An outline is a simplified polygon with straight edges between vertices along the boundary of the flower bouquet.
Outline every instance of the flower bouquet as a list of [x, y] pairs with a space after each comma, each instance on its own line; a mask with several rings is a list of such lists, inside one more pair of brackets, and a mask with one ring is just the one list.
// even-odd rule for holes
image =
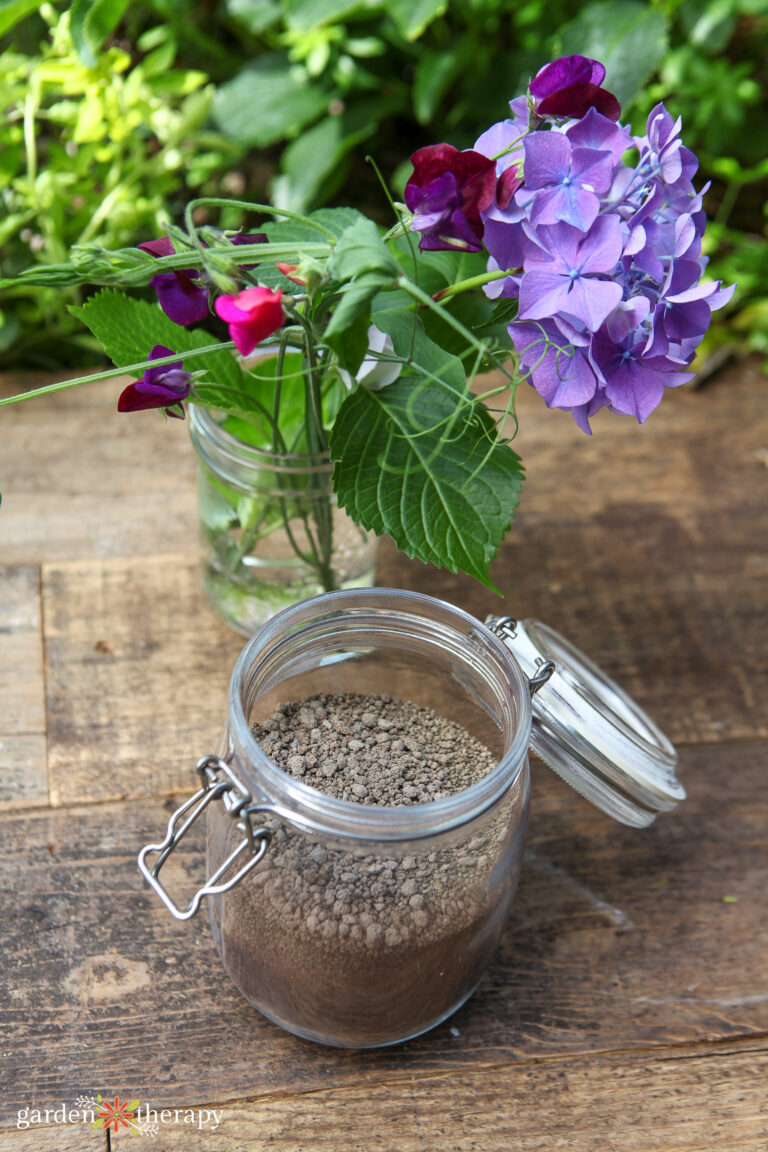
[[[669, 388], [684, 382], [713, 310], [726, 303], [734, 289], [704, 282], [702, 193], [694, 190], [695, 157], [681, 142], [679, 125], [661, 104], [652, 110], [642, 136], [621, 124], [619, 103], [603, 86], [602, 64], [573, 55], [545, 66], [510, 107], [510, 116], [491, 126], [468, 151], [440, 143], [416, 151], [403, 205], [392, 202], [394, 225], [387, 233], [352, 208], [322, 209], [305, 216], [246, 201], [199, 199], [187, 206], [184, 228], [169, 226], [167, 237], [115, 252], [91, 243], [72, 249], [70, 262], [21, 274], [27, 283], [103, 285], [76, 313], [103, 345], [116, 369], [49, 386], [27, 396], [122, 374], [135, 376], [118, 399], [120, 413], [156, 408], [178, 418], [191, 401], [191, 432], [200, 461], [204, 581], [213, 603], [230, 623], [246, 632], [291, 599], [372, 579], [371, 538], [387, 532], [409, 556], [490, 582], [488, 566], [515, 513], [524, 474], [511, 443], [516, 386], [525, 379], [551, 408], [567, 409], [585, 433], [599, 408], [645, 421]], [[212, 211], [232, 205], [274, 220], [257, 233], [228, 234], [208, 224]], [[125, 290], [151, 285], [155, 302], [130, 296]], [[497, 370], [486, 387], [476, 377]]]

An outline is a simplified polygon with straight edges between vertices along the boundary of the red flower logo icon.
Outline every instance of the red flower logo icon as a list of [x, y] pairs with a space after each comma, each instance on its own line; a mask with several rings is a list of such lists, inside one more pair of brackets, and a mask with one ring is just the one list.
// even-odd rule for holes
[[99, 1100], [102, 1110], [97, 1113], [94, 1127], [102, 1127], [109, 1130], [111, 1126], [115, 1134], [122, 1125], [127, 1129], [131, 1129], [134, 1125], [132, 1123], [136, 1114], [135, 1110], [139, 1104], [139, 1100], [130, 1102], [122, 1101], [116, 1095], [113, 1102]]

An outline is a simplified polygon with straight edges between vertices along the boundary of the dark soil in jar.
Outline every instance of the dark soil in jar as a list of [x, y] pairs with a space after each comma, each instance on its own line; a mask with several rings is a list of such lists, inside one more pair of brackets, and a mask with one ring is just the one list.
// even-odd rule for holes
[[[517, 831], [506, 802], [495, 813], [449, 840], [415, 842], [354, 851], [320, 842], [285, 824], [273, 823], [273, 840], [262, 864], [223, 901], [222, 952], [231, 974], [248, 999], [273, 1019], [305, 1036], [351, 1046], [383, 1044], [416, 1034], [446, 1016], [473, 991], [495, 947], [517, 879]], [[493, 754], [459, 725], [429, 709], [387, 696], [321, 695], [281, 707], [254, 732], [262, 747], [283, 770], [326, 794], [362, 804], [391, 807], [427, 803], [469, 787], [496, 766]]]

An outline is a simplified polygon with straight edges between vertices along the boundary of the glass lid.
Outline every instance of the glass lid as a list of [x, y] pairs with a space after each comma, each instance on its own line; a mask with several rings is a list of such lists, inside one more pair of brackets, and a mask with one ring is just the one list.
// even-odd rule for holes
[[533, 720], [531, 749], [585, 798], [619, 821], [637, 827], [649, 825], [659, 812], [671, 811], [686, 795], [675, 774], [677, 755], [673, 745], [647, 715], [613, 680], [560, 634], [537, 620], [516, 621], [509, 617], [488, 617], [485, 624], [507, 645], [531, 683]]

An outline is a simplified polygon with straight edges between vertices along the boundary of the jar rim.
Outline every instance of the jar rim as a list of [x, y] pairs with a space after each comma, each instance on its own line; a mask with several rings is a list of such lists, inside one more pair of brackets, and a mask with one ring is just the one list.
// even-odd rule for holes
[[263, 449], [246, 443], [224, 429], [214, 416], [215, 409], [191, 402], [188, 406], [190, 417], [189, 429], [193, 445], [201, 456], [220, 471], [228, 465], [245, 465], [265, 467], [275, 471], [284, 470], [305, 472], [316, 471], [327, 473], [333, 468], [329, 451], [310, 453], [275, 452], [270, 449]]
[[[352, 589], [326, 593], [291, 606], [273, 617], [246, 643], [233, 669], [229, 692], [230, 748], [233, 735], [247, 762], [235, 757], [249, 789], [262, 794], [268, 807], [305, 830], [347, 839], [395, 842], [435, 836], [460, 827], [488, 810], [516, 783], [527, 762], [532, 720], [529, 683], [517, 661], [500, 639], [469, 613], [437, 598], [405, 590], [379, 587], [370, 589]], [[350, 614], [372, 609], [402, 624], [409, 617], [426, 622], [437, 612], [456, 626], [456, 636], [472, 634], [476, 644], [486, 644], [489, 661], [495, 659], [509, 692], [507, 710], [514, 724], [512, 738], [494, 768], [474, 784], [456, 793], [426, 803], [393, 807], [375, 806], [334, 798], [284, 772], [260, 747], [247, 720], [245, 702], [248, 679], [261, 651], [266, 652], [272, 643], [301, 627], [321, 619], [336, 610]], [[474, 661], [479, 655], [473, 644]]]

